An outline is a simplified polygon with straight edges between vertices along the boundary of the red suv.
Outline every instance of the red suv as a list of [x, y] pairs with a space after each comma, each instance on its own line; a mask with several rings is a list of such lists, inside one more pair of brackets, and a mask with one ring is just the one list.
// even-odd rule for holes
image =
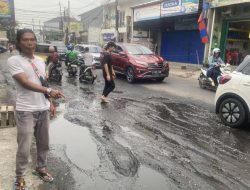
[[166, 60], [159, 56], [154, 54], [153, 52], [146, 47], [138, 44], [119, 43], [115, 44], [117, 45], [116, 49], [113, 51], [112, 56], [112, 61], [115, 72], [120, 73], [126, 75], [127, 81], [131, 83], [132, 83], [137, 79], [154, 79], [158, 81], [163, 81], [169, 74], [169, 65]]

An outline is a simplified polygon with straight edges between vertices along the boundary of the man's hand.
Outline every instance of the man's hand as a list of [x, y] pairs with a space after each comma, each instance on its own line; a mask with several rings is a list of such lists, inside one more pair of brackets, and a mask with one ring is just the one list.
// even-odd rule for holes
[[58, 90], [52, 89], [49, 95], [53, 98], [54, 98], [56, 99], [61, 98], [65, 96]]
[[53, 118], [55, 117], [56, 113], [56, 109], [52, 101], [50, 103], [50, 117]]

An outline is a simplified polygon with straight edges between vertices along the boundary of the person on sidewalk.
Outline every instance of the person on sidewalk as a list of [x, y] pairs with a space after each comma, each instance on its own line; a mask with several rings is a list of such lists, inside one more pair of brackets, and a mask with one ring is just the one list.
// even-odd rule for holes
[[36, 37], [33, 31], [29, 29], [22, 29], [17, 31], [16, 42], [17, 40], [17, 48], [20, 54], [10, 57], [7, 62], [8, 68], [15, 82], [17, 94], [16, 103], [17, 136], [17, 140], [18, 146], [16, 156], [16, 180], [14, 184], [14, 190], [25, 190], [25, 182], [24, 178], [26, 169], [28, 165], [28, 159], [32, 142], [33, 135], [35, 136], [37, 149], [37, 166], [33, 173], [39, 176], [44, 182], [53, 182], [53, 177], [47, 172], [47, 154], [49, 150], [49, 119], [55, 115], [55, 108], [53, 104], [50, 100], [50, 98], [60, 98], [64, 96], [60, 91], [46, 87], [45, 74], [46, 76], [44, 60], [34, 55], [34, 51], [36, 47]]
[[112, 61], [111, 53], [114, 49], [116, 46], [117, 45], [113, 42], [108, 42], [104, 49], [105, 49], [104, 54], [102, 61], [103, 72], [103, 76], [105, 80], [105, 85], [102, 96], [101, 97], [101, 102], [104, 103], [108, 103], [107, 97], [109, 94], [109, 93], [113, 91], [115, 87], [114, 78], [115, 80], [115, 73], [113, 68]]
[[219, 48], [215, 48], [214, 50], [213, 48], [213, 55], [208, 58], [208, 62], [209, 68], [207, 72], [207, 77], [210, 77], [212, 79], [211, 83], [212, 81], [212, 86], [218, 85], [217, 77], [218, 79], [218, 77], [221, 73], [220, 68], [221, 64], [225, 64], [224, 63], [220, 57], [220, 52], [221, 52]]

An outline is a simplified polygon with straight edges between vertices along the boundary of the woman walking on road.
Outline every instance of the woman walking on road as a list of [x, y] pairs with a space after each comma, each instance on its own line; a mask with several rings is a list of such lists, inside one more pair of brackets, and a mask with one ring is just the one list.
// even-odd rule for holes
[[105, 48], [104, 56], [102, 61], [103, 71], [103, 76], [105, 80], [105, 85], [101, 99], [101, 102], [104, 103], [108, 103], [107, 97], [109, 94], [109, 93], [113, 91], [115, 87], [114, 78], [115, 80], [115, 73], [113, 68], [112, 61], [111, 53], [114, 49], [116, 46], [114, 42], [108, 42]]

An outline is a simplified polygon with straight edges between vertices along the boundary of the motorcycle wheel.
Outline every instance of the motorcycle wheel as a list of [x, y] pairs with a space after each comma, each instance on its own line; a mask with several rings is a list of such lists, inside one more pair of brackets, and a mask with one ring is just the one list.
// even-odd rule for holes
[[205, 75], [204, 77], [203, 73], [201, 73], [198, 79], [200, 88], [203, 89], [205, 89], [205, 85], [203, 84], [205, 83], [201, 82], [205, 80]]
[[53, 78], [51, 79], [57, 82], [61, 82], [62, 78], [62, 76], [58, 70], [54, 69], [53, 71], [52, 69], [50, 76]]
[[89, 69], [84, 75], [84, 80], [89, 81], [87, 82], [92, 82], [94, 78], [92, 73]]

